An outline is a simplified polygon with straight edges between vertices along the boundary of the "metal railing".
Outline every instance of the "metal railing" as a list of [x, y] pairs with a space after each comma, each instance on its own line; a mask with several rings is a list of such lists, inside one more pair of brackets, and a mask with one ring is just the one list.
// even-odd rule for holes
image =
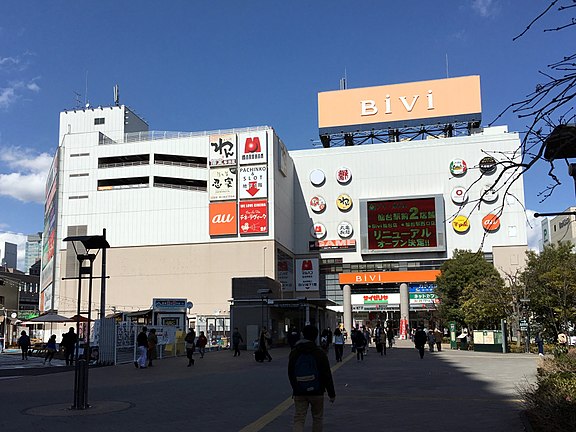
[[256, 127], [239, 128], [209, 131], [189, 132], [153, 131], [145, 131], [129, 133], [124, 134], [120, 139], [113, 139], [102, 133], [100, 133], [99, 140], [99, 145], [106, 145], [150, 141], [172, 139], [190, 138], [214, 135], [220, 135], [241, 133], [254, 132], [272, 129], [270, 126], [260, 126]]

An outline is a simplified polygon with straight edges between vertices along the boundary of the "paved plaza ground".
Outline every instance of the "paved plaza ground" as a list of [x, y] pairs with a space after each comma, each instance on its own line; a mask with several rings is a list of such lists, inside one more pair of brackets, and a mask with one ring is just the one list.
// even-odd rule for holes
[[[186, 358], [172, 358], [156, 361], [154, 368], [136, 369], [132, 364], [90, 369], [88, 398], [91, 408], [83, 411], [69, 410], [73, 400], [74, 370], [56, 361], [54, 367], [42, 366], [42, 360], [35, 358], [23, 363], [18, 354], [0, 354], [0, 431], [78, 431], [89, 432], [120, 431], [262, 431], [277, 432], [290, 431], [293, 411], [290, 386], [287, 377], [288, 348], [272, 349], [273, 362], [256, 363], [248, 351], [235, 359], [229, 351], [210, 352], [201, 360], [197, 355], [194, 367], [186, 367]], [[331, 431], [503, 431], [512, 432], [526, 430], [519, 414], [522, 408], [516, 386], [534, 382], [538, 356], [531, 354], [480, 353], [445, 349], [441, 352], [427, 353], [422, 361], [409, 341], [399, 341], [386, 357], [378, 356], [373, 347], [363, 362], [358, 362], [348, 346], [343, 363], [334, 363], [334, 354], [330, 352], [337, 397], [334, 404], [325, 403], [325, 431]], [[310, 416], [306, 423], [310, 430]]]

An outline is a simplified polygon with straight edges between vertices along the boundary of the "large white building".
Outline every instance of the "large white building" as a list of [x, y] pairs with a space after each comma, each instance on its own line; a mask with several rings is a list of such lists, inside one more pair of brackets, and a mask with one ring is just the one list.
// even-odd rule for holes
[[[65, 111], [60, 114], [60, 140], [47, 185], [43, 259], [41, 308], [70, 316], [77, 312], [77, 282], [73, 279], [79, 271], [73, 246], [63, 241], [67, 236], [101, 234], [105, 228], [108, 242], [106, 313], [117, 310], [132, 311], [150, 308], [153, 298], [180, 298], [194, 302], [192, 316], [227, 315], [231, 307], [233, 278], [266, 276], [282, 283], [281, 299], [330, 299], [347, 321], [377, 319], [428, 319], [435, 306], [434, 282], [440, 266], [457, 249], [481, 249], [500, 271], [512, 271], [521, 265], [527, 245], [522, 176], [511, 182], [501, 164], [518, 160], [519, 136], [503, 127], [471, 128], [466, 136], [449, 133], [424, 139], [403, 141], [400, 133], [392, 141], [364, 140], [361, 145], [348, 140], [345, 146], [289, 151], [271, 127], [184, 133], [149, 131], [146, 123], [124, 105]], [[427, 81], [426, 108], [431, 115], [442, 102], [441, 92], [434, 87], [451, 80]], [[397, 97], [408, 112], [416, 111], [418, 98]], [[362, 96], [362, 115], [375, 115], [375, 103]], [[99, 309], [98, 289], [90, 306], [84, 294], [81, 308]], [[395, 105], [387, 100], [382, 111], [391, 112]], [[337, 125], [320, 130], [331, 134], [341, 127]], [[94, 265], [99, 275], [100, 254]]]

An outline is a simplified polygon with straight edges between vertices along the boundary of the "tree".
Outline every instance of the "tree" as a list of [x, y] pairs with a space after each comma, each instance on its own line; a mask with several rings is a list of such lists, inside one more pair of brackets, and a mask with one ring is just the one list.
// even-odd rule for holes
[[[543, 78], [543, 82], [536, 84], [534, 90], [526, 96], [523, 100], [510, 104], [490, 125], [494, 123], [508, 111], [515, 113], [519, 118], [527, 120], [527, 125], [522, 140], [520, 151], [523, 156], [520, 164], [511, 158], [506, 158], [499, 163], [503, 168], [493, 187], [496, 190], [504, 190], [504, 197], [510, 184], [524, 174], [537, 163], [543, 160], [547, 138], [557, 126], [572, 123], [576, 120], [576, 114], [573, 104], [576, 93], [576, 56], [573, 52], [555, 62], [547, 65], [545, 69], [539, 71]], [[552, 0], [541, 13], [530, 22], [524, 30], [514, 40], [520, 38], [545, 16], [556, 13], [555, 19], [559, 20], [559, 25], [554, 28], [546, 28], [543, 32], [551, 32], [576, 29], [576, 19], [573, 15], [576, 10], [576, 2], [572, 0]], [[551, 182], [539, 193], [543, 201], [552, 194], [555, 188], [561, 184], [560, 180], [555, 174], [554, 158], [547, 160], [549, 167], [548, 175]]]
[[511, 316], [512, 312], [511, 308], [512, 300], [511, 292], [505, 286], [503, 279], [497, 274], [491, 274], [483, 278], [472, 282], [464, 288], [461, 298], [462, 303], [461, 308], [465, 320], [471, 327], [487, 329], [491, 328], [496, 329], [500, 327], [500, 320]]
[[[479, 303], [473, 299], [473, 293], [480, 287], [486, 288], [491, 287], [503, 286], [504, 282], [493, 265], [485, 260], [482, 252], [474, 252], [467, 250], [461, 250], [455, 249], [452, 258], [444, 262], [441, 268], [441, 274], [436, 278], [437, 292], [440, 299], [439, 313], [443, 320], [456, 321], [462, 325], [480, 321], [472, 312]], [[469, 300], [467, 313], [463, 308], [463, 304]], [[484, 312], [484, 319], [488, 319], [488, 314]]]
[[555, 337], [561, 332], [567, 332], [576, 321], [576, 255], [573, 251], [574, 246], [570, 243], [565, 242], [558, 245], [545, 246], [543, 253], [537, 254], [532, 251], [527, 252], [528, 261], [522, 277], [530, 303], [530, 310], [535, 321], [541, 325], [546, 335]]

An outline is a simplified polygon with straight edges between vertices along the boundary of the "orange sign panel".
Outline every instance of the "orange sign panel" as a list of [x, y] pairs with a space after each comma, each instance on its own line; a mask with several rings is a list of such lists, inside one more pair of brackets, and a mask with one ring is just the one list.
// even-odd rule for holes
[[437, 276], [440, 275], [440, 270], [416, 270], [412, 271], [401, 271], [379, 272], [351, 273], [339, 273], [339, 284], [365, 284], [396, 283], [425, 282], [435, 282]]
[[220, 202], [210, 203], [209, 208], [209, 217], [210, 221], [209, 226], [209, 236], [230, 235], [237, 235], [237, 203], [235, 202]]
[[406, 127], [427, 124], [481, 121], [481, 111], [480, 76], [467, 76], [453, 78], [383, 86], [324, 92], [318, 94], [318, 113], [320, 133], [335, 133], [362, 130]]

